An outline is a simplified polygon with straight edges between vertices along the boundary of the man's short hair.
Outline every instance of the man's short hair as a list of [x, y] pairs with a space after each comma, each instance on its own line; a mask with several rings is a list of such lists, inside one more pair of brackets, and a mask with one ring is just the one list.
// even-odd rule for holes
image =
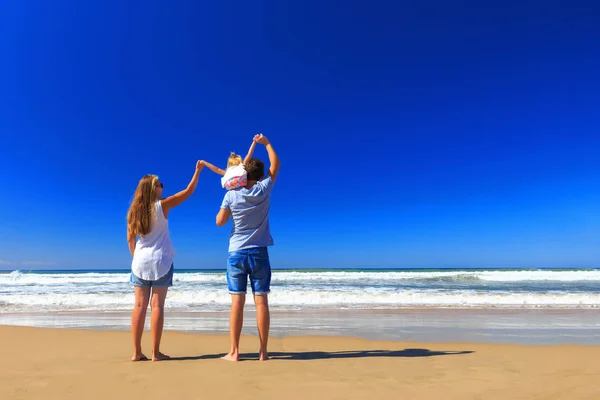
[[257, 181], [261, 180], [264, 176], [264, 163], [260, 159], [252, 158], [246, 163], [247, 181]]

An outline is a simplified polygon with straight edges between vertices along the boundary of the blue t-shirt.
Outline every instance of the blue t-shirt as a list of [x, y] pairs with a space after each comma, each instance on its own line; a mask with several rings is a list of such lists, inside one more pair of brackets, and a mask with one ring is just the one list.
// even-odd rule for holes
[[271, 177], [258, 182], [251, 189], [241, 188], [228, 191], [225, 195], [221, 207], [231, 211], [232, 219], [232, 227], [229, 246], [229, 252], [255, 247], [271, 246], [274, 244], [270, 232], [268, 215], [270, 207], [270, 195], [272, 190], [273, 184]]

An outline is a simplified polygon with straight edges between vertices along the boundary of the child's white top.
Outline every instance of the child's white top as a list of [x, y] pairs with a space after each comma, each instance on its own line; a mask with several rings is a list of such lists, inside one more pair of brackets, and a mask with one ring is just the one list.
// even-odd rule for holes
[[234, 178], [245, 176], [247, 174], [243, 164], [240, 164], [235, 166], [229, 167], [226, 171], [225, 175], [223, 176], [221, 180], [222, 184], [222, 187], [225, 187], [225, 183], [231, 179]]
[[156, 200], [154, 207], [154, 218], [151, 223], [151, 228], [149, 233], [144, 236], [139, 236], [137, 240], [132, 263], [132, 272], [138, 277], [144, 280], [155, 281], [166, 275], [169, 271], [176, 253], [171, 241], [168, 228], [168, 220], [164, 217], [161, 202]]

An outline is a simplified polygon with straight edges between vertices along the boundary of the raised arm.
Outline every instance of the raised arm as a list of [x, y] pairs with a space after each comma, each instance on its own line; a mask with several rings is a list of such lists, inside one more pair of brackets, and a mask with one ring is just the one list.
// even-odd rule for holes
[[248, 152], [246, 156], [243, 161], [244, 166], [246, 165], [248, 161], [252, 158], [256, 145], [256, 142], [257, 141], [253, 140]]
[[179, 192], [162, 200], [161, 199], [161, 203], [165, 217], [166, 217], [169, 210], [179, 205], [185, 201], [195, 191], [200, 173], [204, 166], [204, 164], [202, 161], [198, 161], [196, 165], [196, 169], [194, 174], [191, 180], [186, 189]]
[[210, 163], [203, 160], [201, 160], [202, 163], [213, 172], [223, 176], [226, 172], [225, 170], [221, 169]]
[[272, 145], [268, 139], [264, 135], [260, 134], [255, 136], [255, 141], [264, 145], [267, 151], [270, 163], [269, 172], [269, 176], [271, 176], [272, 181], [275, 182], [279, 171], [280, 165], [280, 161]]

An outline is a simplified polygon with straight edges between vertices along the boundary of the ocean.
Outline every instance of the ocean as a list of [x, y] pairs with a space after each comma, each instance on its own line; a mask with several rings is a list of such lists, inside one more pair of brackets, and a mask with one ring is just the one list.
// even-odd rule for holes
[[[411, 337], [436, 340], [436, 332], [443, 331], [446, 338], [473, 340], [473, 334], [481, 340], [490, 335], [492, 339], [516, 337], [515, 342], [523, 342], [530, 333], [533, 342], [557, 342], [600, 343], [600, 269], [344, 269], [305, 269], [301, 270], [274, 270], [269, 301], [274, 315], [279, 317], [273, 321], [273, 334], [342, 334], [366, 337], [405, 340]], [[0, 273], [0, 324], [103, 329], [129, 329], [129, 315], [134, 299], [128, 271], [16, 271]], [[166, 308], [169, 312], [165, 327], [178, 330], [222, 333], [227, 331], [227, 312], [230, 302], [224, 270], [176, 270], [172, 287], [167, 297]], [[253, 305], [249, 298], [247, 308], [252, 313]]]
[[[299, 310], [310, 308], [331, 309], [391, 309], [408, 307], [431, 308], [596, 308], [600, 306], [600, 269], [576, 269], [560, 270], [538, 269], [499, 269], [489, 270], [454, 269], [448, 270], [281, 270], [273, 272], [270, 304], [274, 309]], [[130, 310], [133, 299], [133, 291], [128, 281], [129, 271], [17, 271], [0, 273], [0, 312], [79, 311], [107, 311]], [[180, 270], [175, 272], [174, 285], [169, 292], [166, 308], [179, 311], [214, 311], [227, 309], [230, 301], [223, 270]]]

